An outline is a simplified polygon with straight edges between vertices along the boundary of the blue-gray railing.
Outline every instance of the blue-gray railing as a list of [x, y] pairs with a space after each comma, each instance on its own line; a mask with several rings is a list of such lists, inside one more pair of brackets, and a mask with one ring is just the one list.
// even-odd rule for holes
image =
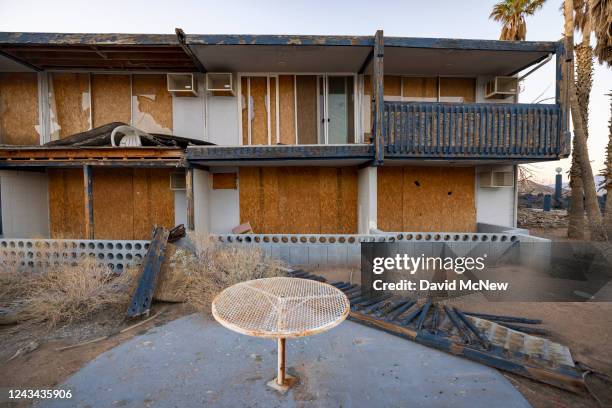
[[386, 154], [391, 155], [395, 154], [408, 156], [443, 157], [549, 157], [554, 158], [566, 153], [566, 141], [562, 139], [560, 105], [544, 104], [434, 103], [426, 102], [384, 102], [384, 116]]

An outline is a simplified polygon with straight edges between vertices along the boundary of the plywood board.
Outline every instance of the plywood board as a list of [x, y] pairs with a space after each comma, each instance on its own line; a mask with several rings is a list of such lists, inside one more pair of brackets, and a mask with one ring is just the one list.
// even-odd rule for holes
[[171, 134], [173, 129], [172, 114], [172, 96], [167, 90], [166, 76], [157, 74], [136, 74], [132, 76], [132, 120], [134, 126], [144, 131], [154, 133]]
[[242, 145], [249, 145], [249, 136], [248, 132], [249, 126], [248, 127], [249, 115], [249, 110], [250, 102], [248, 98], [248, 77], [241, 77], [241, 114], [242, 136]]
[[91, 128], [90, 118], [91, 110], [89, 74], [83, 73], [51, 73], [49, 77], [50, 102], [51, 122], [51, 139], [64, 138], [71, 135], [85, 131]]
[[475, 191], [475, 171], [473, 167], [436, 167], [414, 166], [412, 167], [383, 167], [378, 169], [378, 227], [385, 231], [462, 232], [476, 232]]
[[318, 144], [318, 135], [317, 131], [318, 127], [317, 112], [317, 77], [313, 75], [298, 75], [296, 78], [296, 88], [298, 105], [297, 106], [297, 117], [298, 139], [298, 144]]
[[134, 229], [134, 200], [132, 180], [132, 169], [117, 169], [95, 168], [93, 172], [93, 203], [94, 237], [97, 239], [134, 239], [133, 231]]
[[98, 127], [113, 122], [122, 122], [130, 124], [131, 120], [131, 80], [129, 75], [109, 74], [92, 74], [91, 80], [92, 94], [92, 115], [93, 127]]
[[438, 94], [438, 81], [437, 77], [403, 77], [403, 96], [406, 97], [431, 98], [437, 98]]
[[384, 75], [384, 96], [401, 96], [402, 86], [402, 80], [400, 76], [392, 76]]
[[285, 144], [296, 144], [295, 125], [295, 99], [294, 76], [290, 75], [279, 75], [279, 109], [280, 143]]
[[212, 173], [212, 189], [237, 189], [237, 173]]
[[476, 82], [475, 78], [446, 77], [440, 77], [440, 97], [463, 97], [465, 103], [471, 103], [475, 102]]
[[270, 144], [276, 144], [279, 140], [277, 134], [277, 77], [269, 77], [269, 99], [270, 121], [270, 127], [271, 131]]
[[240, 214], [241, 223], [250, 222], [255, 233], [355, 233], [357, 229], [357, 168], [278, 167], [280, 168], [266, 167], [264, 168], [240, 168]]
[[21, 145], [38, 145], [40, 141], [38, 130], [39, 123], [38, 102], [38, 81], [36, 73], [0, 73], [0, 144]]
[[251, 145], [263, 145], [268, 144], [268, 115], [266, 99], [267, 100], [267, 77], [250, 77], [250, 97], [252, 105], [251, 130]]
[[80, 239], [85, 238], [85, 220], [84, 197], [84, 178], [82, 169], [48, 169], [49, 216], [50, 224], [50, 237], [53, 239]]

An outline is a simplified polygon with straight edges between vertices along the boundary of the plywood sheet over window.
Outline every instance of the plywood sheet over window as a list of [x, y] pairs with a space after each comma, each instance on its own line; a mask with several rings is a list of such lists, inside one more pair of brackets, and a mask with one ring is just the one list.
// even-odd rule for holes
[[174, 226], [174, 196], [169, 183], [171, 169], [109, 169], [95, 168], [93, 174], [94, 226], [94, 234], [96, 239], [149, 239], [154, 225], [164, 226], [170, 228]]
[[91, 113], [90, 98], [90, 79], [89, 74], [83, 73], [50, 73], [49, 77], [51, 136], [52, 140], [62, 138], [91, 129], [90, 117]]
[[437, 100], [438, 94], [438, 77], [402, 77], [402, 94], [405, 99], [414, 98], [430, 100], [428, 99]]
[[144, 131], [154, 133], [171, 134], [173, 129], [172, 114], [172, 96], [167, 90], [166, 75], [150, 74], [136, 74], [132, 76], [132, 118], [134, 126]]
[[39, 137], [38, 128], [39, 124], [38, 103], [38, 82], [36, 73], [0, 73], [0, 144], [21, 145], [39, 145]]
[[281, 144], [296, 144], [295, 123], [295, 99], [294, 76], [290, 75], [279, 75], [279, 127], [280, 133], [279, 138]]
[[48, 169], [48, 176], [49, 207], [50, 227], [50, 237], [53, 239], [81, 239], [85, 237], [84, 186], [84, 178], [82, 169]]
[[97, 127], [112, 122], [122, 122], [130, 124], [131, 120], [131, 80], [129, 75], [109, 74], [93, 74], [91, 78], [92, 96], [92, 113], [93, 127]]
[[317, 76], [313, 75], [296, 75], [296, 89], [298, 105], [297, 120], [298, 144], [318, 144], [318, 139], [317, 100], [318, 99], [317, 88]]
[[464, 103], [471, 103], [475, 102], [476, 80], [473, 78], [445, 77], [441, 77], [439, 86], [440, 88], [440, 97], [443, 102], [445, 98], [453, 98], [446, 101], [454, 102], [454, 98], [461, 98]]
[[357, 233], [357, 168], [303, 167], [266, 168], [241, 168], [239, 177], [240, 191], [240, 222], [250, 222], [255, 233]]
[[475, 187], [475, 171], [473, 167], [425, 167], [421, 166], [405, 167], [397, 167], [382, 167], [378, 169], [378, 186], [377, 190], [378, 198], [378, 228], [387, 231], [429, 231], [476, 232]]
[[[93, 172], [94, 233], [95, 239], [149, 239], [153, 226], [158, 225], [170, 228], [174, 226], [174, 195], [170, 188], [170, 169], [119, 169], [95, 168]], [[84, 216], [84, 195], [83, 174], [81, 169], [49, 169], [49, 198], [51, 237], [76, 239], [85, 237]]]
[[249, 76], [241, 78], [242, 133], [243, 144], [259, 145], [276, 144], [279, 139], [277, 128], [277, 76]]

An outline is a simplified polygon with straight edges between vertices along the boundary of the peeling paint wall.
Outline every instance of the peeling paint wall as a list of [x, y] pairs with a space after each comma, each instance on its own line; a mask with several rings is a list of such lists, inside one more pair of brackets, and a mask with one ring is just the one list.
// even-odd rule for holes
[[147, 74], [139, 75], [132, 75], [132, 125], [144, 131], [152, 133], [172, 134], [173, 125], [172, 110], [172, 96], [167, 90], [166, 75]]
[[82, 73], [51, 73], [49, 83], [50, 126], [51, 140], [56, 140], [91, 129], [91, 104], [90, 81], [90, 74]]
[[0, 171], [0, 186], [2, 227], [3, 227], [2, 236], [9, 238], [49, 238], [49, 213], [47, 189], [47, 175], [43, 173], [27, 171], [12, 171]]

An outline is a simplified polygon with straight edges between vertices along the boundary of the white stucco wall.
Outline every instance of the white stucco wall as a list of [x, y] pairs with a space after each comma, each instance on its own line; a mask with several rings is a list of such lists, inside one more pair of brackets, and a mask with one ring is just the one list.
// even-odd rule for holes
[[205, 77], [202, 75], [196, 75], [198, 90], [198, 96], [182, 96], [172, 95], [172, 102], [173, 126], [173, 134], [178, 136], [191, 138], [201, 140], [205, 140], [206, 95], [205, 92]]
[[[516, 226], [516, 177], [515, 166], [509, 164], [508, 166], [480, 167], [476, 167], [476, 199], [477, 223], [484, 223], [502, 226], [511, 228]], [[491, 188], [481, 187], [479, 181], [478, 173], [487, 168], [492, 168], [497, 170], [510, 171], [514, 172], [514, 187], [503, 187]]]
[[211, 232], [217, 234], [230, 233], [232, 229], [240, 224], [239, 185], [239, 172], [238, 168], [211, 168], [211, 172], [218, 173], [238, 173], [238, 181], [236, 189], [214, 189], [210, 188], [209, 208], [210, 212], [210, 228]]
[[2, 224], [2, 236], [8, 238], [49, 238], [49, 214], [47, 173], [20, 171], [0, 171], [0, 193]]
[[231, 96], [215, 96], [209, 95], [207, 99], [207, 140], [218, 145], [232, 146], [240, 144], [239, 135], [239, 124], [237, 102], [237, 97]]
[[210, 231], [209, 196], [210, 191], [209, 186], [209, 172], [201, 169], [194, 169], [193, 172], [194, 207], [194, 229], [197, 234], [208, 234]]
[[370, 229], [377, 228], [377, 167], [370, 166], [358, 170], [358, 234], [370, 234]]

